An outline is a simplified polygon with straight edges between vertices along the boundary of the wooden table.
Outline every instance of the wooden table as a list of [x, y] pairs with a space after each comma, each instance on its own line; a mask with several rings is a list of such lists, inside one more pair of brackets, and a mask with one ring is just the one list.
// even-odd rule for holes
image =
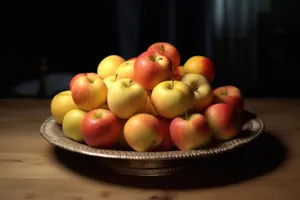
[[266, 122], [266, 132], [252, 144], [237, 151], [204, 162], [203, 167], [199, 167], [199, 172], [195, 174], [182, 174], [170, 177], [131, 177], [111, 173], [96, 165], [91, 158], [73, 153], [67, 152], [57, 148], [47, 142], [40, 136], [39, 129], [43, 121], [50, 116], [49, 106], [50, 100], [40, 100], [24, 99], [20, 100], [0, 100], [0, 200], [27, 199], [37, 199], [46, 200], [51, 199], [74, 200], [98, 200], [102, 199], [113, 200], [178, 200], [197, 199], [214, 200], [218, 199], [254, 200], [298, 200], [300, 195], [300, 99], [246, 99], [246, 109], [259, 115]]

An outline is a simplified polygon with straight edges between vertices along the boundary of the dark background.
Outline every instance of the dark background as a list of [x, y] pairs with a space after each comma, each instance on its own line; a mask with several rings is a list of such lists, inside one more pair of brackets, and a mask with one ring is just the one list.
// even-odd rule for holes
[[[213, 83], [214, 88], [220, 85], [234, 84], [240, 87], [246, 97], [299, 97], [299, 67], [299, 27], [300, 23], [299, 0], [265, 0], [257, 1], [257, 20], [256, 29], [241, 40], [232, 36], [229, 40], [226, 36], [221, 39], [209, 39], [214, 34], [206, 32], [216, 19], [209, 17], [212, 11], [208, 5], [210, 1], [174, 0], [170, 9], [170, 1], [159, 0], [145, 1], [103, 0], [93, 4], [72, 3], [63, 5], [59, 4], [16, 3], [12, 6], [2, 3], [1, 7], [0, 56], [0, 97], [21, 97], [14, 92], [14, 88], [19, 84], [36, 79], [41, 84], [46, 76], [52, 73], [63, 72], [73, 74], [90, 71], [96, 72], [98, 63], [107, 55], [116, 54], [120, 55], [127, 59], [133, 57], [146, 50], [148, 46], [157, 41], [164, 41], [173, 43], [181, 53], [182, 64], [193, 55], [202, 55], [210, 57], [215, 64], [217, 75]], [[130, 20], [123, 11], [129, 13], [134, 12], [138, 13], [138, 25], [134, 27], [130, 24]], [[41, 72], [41, 58], [46, 58], [48, 63], [46, 73]], [[131, 43], [134, 39], [138, 42], [136, 49], [132, 49]], [[127, 43], [122, 46], [121, 37], [126, 37]], [[140, 7], [133, 7], [136, 2], [141, 2]], [[45, 96], [45, 92], [41, 92], [40, 96]], [[169, 28], [172, 23], [175, 28]], [[237, 20], [242, 16], [236, 15]], [[254, 48], [249, 50], [249, 45]], [[125, 54], [123, 49], [128, 49]], [[62, 85], [61, 90], [66, 89]], [[232, 48], [229, 44], [234, 44]], [[255, 62], [251, 62], [255, 57]]]

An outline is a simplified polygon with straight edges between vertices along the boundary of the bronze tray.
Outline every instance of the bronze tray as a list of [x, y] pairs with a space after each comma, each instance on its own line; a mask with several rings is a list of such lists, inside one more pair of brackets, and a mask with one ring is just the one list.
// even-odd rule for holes
[[264, 130], [264, 123], [257, 115], [245, 110], [242, 113], [242, 117], [243, 125], [240, 134], [232, 140], [220, 143], [214, 143], [204, 149], [182, 151], [176, 150], [160, 152], [137, 152], [130, 150], [106, 149], [93, 148], [83, 143], [76, 142], [64, 136], [61, 126], [56, 123], [52, 117], [45, 120], [40, 129], [40, 132], [43, 138], [54, 145], [55, 145], [66, 150], [86, 155], [98, 157], [100, 162], [108, 168], [118, 173], [130, 175], [145, 176], [149, 176], [168, 175], [179, 171], [185, 169], [191, 165], [191, 161], [203, 157], [212, 156], [231, 151], [235, 149], [251, 142], [259, 136]]

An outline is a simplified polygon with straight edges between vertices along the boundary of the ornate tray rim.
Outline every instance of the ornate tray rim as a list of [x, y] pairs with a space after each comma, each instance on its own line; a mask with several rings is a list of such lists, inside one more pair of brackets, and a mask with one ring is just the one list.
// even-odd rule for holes
[[221, 143], [220, 146], [204, 149], [191, 150], [183, 151], [178, 150], [168, 151], [146, 152], [139, 152], [124, 150], [117, 150], [103, 149], [91, 147], [81, 143], [72, 140], [62, 135], [62, 130], [57, 130], [61, 133], [52, 133], [54, 132], [50, 129], [54, 129], [56, 125], [56, 129], [60, 128], [60, 126], [56, 124], [52, 117], [47, 118], [42, 124], [40, 128], [40, 133], [43, 138], [50, 143], [56, 146], [69, 151], [96, 157], [115, 159], [136, 160], [173, 160], [194, 158], [211, 156], [231, 151], [237, 148], [247, 144], [251, 142], [259, 136], [263, 132], [265, 128], [265, 124], [259, 117], [252, 113], [248, 111], [244, 110], [243, 112], [247, 112], [256, 116], [244, 124], [242, 130], [246, 131], [250, 131], [254, 132], [251, 136], [243, 138], [237, 138]]

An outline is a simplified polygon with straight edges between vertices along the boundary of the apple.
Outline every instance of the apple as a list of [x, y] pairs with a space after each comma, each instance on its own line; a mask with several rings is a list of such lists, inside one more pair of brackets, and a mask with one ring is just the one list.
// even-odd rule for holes
[[218, 103], [210, 106], [205, 110], [204, 114], [212, 130], [213, 136], [216, 140], [225, 141], [233, 138], [238, 135], [241, 129], [241, 116], [236, 112], [235, 111], [233, 107], [226, 103]]
[[194, 110], [198, 112], [202, 112], [203, 111], [212, 103], [213, 99], [213, 89], [212, 89], [210, 84], [206, 78], [202, 75], [198, 74], [186, 74], [181, 78], [181, 82], [182, 82], [191, 87], [194, 92], [194, 97], [195, 95], [194, 102]]
[[83, 137], [85, 142], [90, 146], [92, 147], [103, 148], [110, 148], [114, 146], [117, 142], [120, 134], [121, 128], [120, 122], [118, 118], [111, 111], [104, 109], [96, 109], [90, 111], [84, 116], [81, 128]]
[[151, 98], [154, 108], [160, 116], [164, 117], [165, 118], [171, 119], [184, 114], [185, 110], [185, 109], [189, 109], [193, 108], [194, 96], [193, 90], [187, 85], [184, 83], [180, 81], [174, 80], [167, 80], [169, 81], [164, 81], [158, 84], [153, 90], [151, 94]]
[[101, 61], [98, 66], [97, 71], [98, 75], [103, 79], [109, 76], [117, 74], [116, 73], [116, 71], [120, 64], [126, 61], [125, 60], [125, 59], [118, 55], [110, 55], [101, 60]]
[[66, 90], [58, 93], [53, 97], [50, 104], [50, 108], [51, 114], [56, 123], [61, 125], [64, 117], [66, 114], [68, 112], [73, 109], [78, 108], [74, 101], [73, 100], [72, 95], [70, 90]]
[[184, 70], [185, 74], [190, 73], [195, 73], [200, 74], [206, 77], [209, 82], [211, 82], [214, 80], [215, 76], [215, 69], [213, 63], [209, 58], [202, 56], [197, 55], [189, 58], [185, 63], [183, 67], [184, 67]]
[[81, 128], [82, 126], [83, 120], [87, 112], [79, 109], [73, 109], [66, 113], [65, 117], [63, 118], [62, 125], [63, 134], [68, 138], [75, 141], [80, 142], [84, 142], [83, 136]]
[[183, 116], [177, 117], [173, 119], [170, 125], [170, 132], [171, 138], [174, 144], [178, 149], [183, 150], [191, 150], [199, 148], [202, 148], [208, 145], [211, 140], [212, 136], [212, 131], [207, 121], [203, 115], [199, 113], [187, 113], [187, 110], [185, 116]]
[[135, 59], [131, 59], [133, 60], [129, 60], [124, 62], [120, 64], [116, 71], [116, 73], [118, 76], [117, 78], [119, 79], [124, 78], [128, 78], [132, 79], [133, 78], [134, 68]]
[[117, 80], [118, 74], [114, 74], [116, 75], [112, 75], [105, 78], [103, 80], [107, 87], [109, 89], [113, 83]]
[[235, 86], [229, 85], [227, 86], [222, 86], [217, 88], [213, 91], [214, 99], [214, 103], [227, 103], [234, 107], [234, 108], [237, 112], [241, 112], [244, 108], [244, 100], [241, 91]]
[[70, 81], [69, 85], [70, 91], [75, 81], [79, 78], [83, 76], [87, 76], [85, 75], [89, 74], [89, 76], [94, 77], [98, 77], [98, 74], [92, 72], [88, 72], [84, 73], [79, 73], [72, 77], [71, 81]]
[[179, 67], [175, 67], [174, 70], [174, 79], [176, 80], [180, 80], [185, 74], [183, 66], [177, 66]]
[[163, 81], [171, 79], [173, 76], [173, 69], [171, 61], [169, 58], [157, 52], [150, 52], [146, 51], [139, 55], [136, 60], [134, 66], [133, 80], [137, 82], [143, 86], [146, 90], [151, 90], [159, 83]]
[[157, 42], [155, 43], [154, 43], [148, 47], [147, 51], [151, 51], [158, 52], [163, 55], [166, 56], [171, 59], [172, 63], [174, 67], [178, 67], [180, 64], [180, 55], [176, 47], [173, 45], [167, 42]]
[[172, 150], [175, 146], [173, 142], [172, 141], [170, 133], [170, 126], [171, 120], [169, 119], [164, 118], [160, 116], [156, 117], [158, 118], [161, 124], [161, 128], [163, 129], [163, 139], [161, 143], [156, 149], [156, 151], [168, 151]]
[[127, 119], [138, 113], [139, 113], [143, 112], [145, 108], [144, 108], [147, 103], [148, 99], [147, 91], [143, 88], [143, 86], [136, 82], [128, 78], [124, 78], [119, 80], [118, 80], [112, 85], [108, 91], [107, 98], [107, 103], [110, 110], [116, 115], [120, 118], [125, 119]]
[[80, 77], [75, 80], [72, 86], [71, 93], [72, 91], [72, 97], [75, 103], [78, 107], [79, 108], [86, 111], [90, 111], [98, 108], [106, 103], [107, 94], [108, 90], [106, 85], [102, 79], [95, 73], [88, 73], [85, 75]]
[[124, 129], [124, 137], [130, 147], [134, 150], [138, 152], [146, 152], [153, 151], [160, 145], [163, 140], [163, 129], [161, 128], [161, 124], [158, 118], [152, 115], [144, 113], [139, 113], [129, 118], [125, 124]]

